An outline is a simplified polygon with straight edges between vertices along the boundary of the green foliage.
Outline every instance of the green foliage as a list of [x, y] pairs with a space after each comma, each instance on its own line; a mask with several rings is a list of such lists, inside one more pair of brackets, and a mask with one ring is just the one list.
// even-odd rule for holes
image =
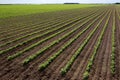
[[[90, 20], [91, 18], [87, 20], [80, 25], [80, 26], [75, 28], [71, 31], [64, 35], [58, 39], [49, 44], [48, 46], [43, 48], [35, 54], [31, 56], [30, 56], [23, 61], [23, 64], [27, 64], [28, 63], [34, 59], [46, 50], [53, 46], [54, 45], [58, 43], [65, 38], [73, 33], [78, 29], [80, 28], [78, 27], [80, 27]], [[87, 30], [88, 27], [89, 29], [90, 24], [87, 28], [85, 28], [86, 29], [79, 33], [81, 34], [85, 31]], [[60, 52], [54, 55], [54, 58], [57, 56], [59, 55], [61, 51]], [[80, 22], [78, 22], [72, 25], [71, 26], [71, 27], [77, 24], [78, 23]], [[47, 62], [48, 64], [50, 60], [51, 63], [51, 61], [53, 58], [52, 58]], [[72, 40], [74, 39], [70, 40], [70, 42], [74, 41]], [[75, 36], [78, 37], [80, 35]], [[91, 24], [92, 24], [92, 23], [91, 22]], [[64, 48], [64, 47], [63, 46], [63, 48]], [[46, 64], [46, 66], [47, 66], [47, 65]]]
[[[79, 38], [81, 34], [82, 34], [89, 28], [92, 23], [86, 27], [83, 31], [78, 33], [76, 36], [71, 39], [64, 45], [62, 47], [60, 50], [49, 58], [48, 59], [48, 60], [43, 63], [39, 66], [39, 70], [43, 70], [44, 69], [55, 59], [69, 46], [70, 45], [78, 38]], [[64, 69], [61, 70], [62, 75], [66, 73], [67, 71], [68, 70], [64, 68]], [[65, 68], [69, 67], [71, 66], [69, 65]], [[72, 63], [72, 58], [71, 60], [71, 65]], [[88, 19], [87, 21], [89, 21]], [[44, 68], [43, 69], [43, 67], [44, 67]]]
[[[88, 80], [89, 76], [89, 71], [86, 71], [83, 76], [84, 76], [84, 79], [82, 80]], [[90, 67], [86, 67], [88, 68]], [[86, 69], [88, 70], [90, 69]]]
[[40, 71], [42, 69], [43, 69], [44, 66], [44, 69], [55, 59], [68, 47], [75, 39], [70, 39], [72, 40], [69, 40], [67, 44], [66, 44], [56, 53], [52, 56], [46, 61], [39, 66]]
[[112, 36], [112, 51], [111, 60], [112, 58], [111, 63], [111, 72], [114, 76], [115, 72], [115, 35], [114, 37], [115, 33], [115, 15], [113, 18], [113, 23]]
[[[60, 26], [55, 28], [52, 28], [52, 29], [40, 35], [35, 36], [29, 39], [29, 40], [27, 40], [12, 47], [8, 48], [9, 49], [3, 50], [3, 51], [0, 51], [0, 54], [3, 54], [19, 46], [23, 45], [23, 44], [26, 44], [29, 43], [30, 41], [32, 41], [38, 38], [40, 38], [40, 37], [44, 36], [58, 29], [62, 28], [63, 27], [71, 23], [72, 21], [69, 22], [65, 24], [63, 26]], [[12, 41], [9, 42], [5, 44], [0, 45], [0, 46], [4, 46], [4, 45], [10, 44], [11, 42], [15, 42], [21, 39], [26, 38], [27, 36], [30, 36], [33, 35], [34, 33], [32, 33], [25, 36], [20, 37]], [[43, 41], [40, 41], [32, 46], [31, 46], [31, 48], [37, 45], [38, 43], [41, 43], [41, 42], [45, 41], [43, 40]], [[21, 52], [17, 54], [20, 54], [29, 49], [27, 49], [22, 52]], [[13, 57], [10, 57], [8, 59]], [[36, 33], [36, 32], [35, 32]], [[57, 33], [56, 34], [57, 34]], [[55, 35], [55, 34], [54, 34]], [[16, 55], [16, 54], [15, 54]]]
[[36, 58], [38, 56], [42, 54], [47, 50], [54, 45], [58, 43], [58, 41], [54, 41], [47, 46], [43, 48], [35, 54], [32, 55], [27, 58], [23, 61], [23, 65], [27, 64], [28, 63], [32, 60]]
[[[11, 60], [21, 55], [25, 52], [30, 50], [35, 47], [48, 40], [51, 38], [52, 38], [57, 35], [65, 31], [70, 28], [72, 28], [75, 24], [72, 25], [72, 26], [64, 28], [63, 30], [59, 31], [56, 33], [45, 38], [30, 46], [17, 53], [12, 55], [8, 57], [8, 60]], [[71, 20], [70, 22], [71, 18], [68, 23], [67, 23], [62, 26], [59, 27], [63, 27], [79, 19], [78, 17], [77, 19], [76, 19], [72, 21]], [[48, 33], [47, 31], [46, 33]], [[57, 26], [57, 28], [58, 28], [58, 27]], [[31, 33], [31, 35], [32, 35], [32, 34]], [[39, 34], [39, 36], [40, 36], [40, 35]]]
[[[95, 58], [96, 54], [101, 42], [105, 31], [107, 27], [108, 22], [110, 17], [110, 14], [109, 16], [104, 27], [103, 28], [103, 29], [100, 35], [96, 44], [96, 46], [94, 46], [94, 51], [89, 61], [86, 69], [83, 75], [83, 79], [86, 80], [88, 79], [90, 73], [89, 73]], [[104, 18], [105, 17], [103, 17], [100, 22], [99, 22], [97, 26], [99, 26], [102, 21]], [[108, 12], [109, 12], [109, 11], [108, 10]], [[106, 14], [107, 16], [107, 13]]]
[[[11, 28], [10, 30], [11, 31], [7, 33], [11, 34], [14, 32], [12, 31], [17, 32], [22, 31], [24, 32], [21, 32], [13, 36], [14, 35], [8, 36], [7, 36], [4, 38], [0, 39], [0, 41], [6, 40], [7, 39], [12, 38], [18, 35], [19, 35], [30, 32], [31, 31], [35, 31], [35, 32], [27, 34], [26, 36], [20, 38], [20, 39], [25, 38], [29, 36], [33, 35], [45, 30], [48, 30], [55, 27], [56, 26], [60, 25], [59, 24], [55, 24], [56, 23], [60, 22], [59, 21], [58, 19], [58, 22], [57, 21], [54, 23], [52, 23], [56, 25], [50, 27], [48, 27], [52, 25], [49, 23], [54, 22], [54, 19], [53, 21], [49, 21], [46, 23], [43, 22], [45, 21], [35, 24], [37, 23], [33, 24], [34, 23], [30, 22], [29, 26], [33, 26], [32, 27], [28, 27], [28, 24], [23, 24], [19, 26], [23, 26], [21, 28], [19, 27], [15, 28]], [[6, 43], [5, 43], [1, 45], [0, 46], [0, 47], [6, 45], [10, 43], [11, 41]], [[8, 31], [4, 31], [0, 33], [1, 34], [5, 32], [6, 32]], [[12, 43], [14, 41], [16, 40], [12, 40]], [[61, 20], [62, 21], [64, 22], [65, 21]], [[26, 32], [23, 31], [24, 29], [25, 31]], [[40, 25], [40, 23], [41, 23], [41, 24]], [[39, 31], [36, 31], [37, 30]]]
[[[0, 51], [0, 54], [3, 54], [9, 51], [14, 49], [15, 48], [28, 43], [29, 42], [35, 40], [35, 39], [43, 36], [49, 33], [50, 32], [51, 32], [60, 28], [68, 25], [74, 22], [74, 21], [78, 21], [80, 18], [82, 22], [82, 19], [83, 21], [85, 17], [87, 20], [86, 16], [82, 17], [76, 17], [73, 19], [68, 20], [68, 21], [66, 24], [63, 20], [63, 24], [64, 22], [65, 24], [56, 28], [53, 28], [53, 30], [51, 30], [47, 32], [46, 32], [43, 34], [33, 37], [28, 40], [18, 44], [5, 50]], [[11, 60], [19, 56], [25, 52], [28, 51], [41, 43], [51, 38], [57, 34], [58, 33], [54, 34], [42, 40], [37, 43], [34, 44], [29, 47], [28, 47], [17, 53], [13, 55], [8, 57], [8, 60]], [[18, 38], [12, 42], [15, 42], [16, 41], [24, 37], [25, 38], [27, 36], [29, 36], [33, 34], [28, 34], [28, 35]], [[9, 42], [8, 43], [0, 45], [0, 46], [7, 45]], [[78, 23], [71, 25], [72, 26], [76, 25]], [[60, 23], [59, 23], [54, 26], [57, 26], [58, 24], [62, 24]], [[96, 13], [92, 13], [93, 15]], [[10, 41], [11, 43], [12, 41]], [[87, 17], [88, 17], [88, 16], [87, 15]], [[36, 35], [36, 32], [35, 33]]]
[[72, 9], [83, 8], [97, 6], [99, 5], [95, 5], [91, 4], [93, 5], [89, 5], [85, 4], [87, 5], [81, 5], [83, 4], [77, 5], [78, 4], [74, 5], [71, 5], [73, 4], [69, 5], [55, 4], [51, 4], [53, 5], [0, 5], [0, 18], [3, 18], [15, 16], [24, 15], [33, 14], [47, 12], [56, 11], [65, 10]]
[[[64, 74], [62, 73], [66, 74], [71, 67], [76, 58], [78, 57], [81, 52], [84, 48], [85, 46], [88, 42], [96, 30], [97, 30], [98, 26], [96, 26], [87, 38], [88, 39], [84, 39], [86, 40], [81, 44], [79, 48], [71, 58], [66, 65], [66, 66], [61, 69], [61, 73]], [[98, 17], [93, 21], [92, 20], [91, 24], [88, 25], [87, 28], [84, 29], [80, 34], [84, 32], [97, 20], [100, 16]]]

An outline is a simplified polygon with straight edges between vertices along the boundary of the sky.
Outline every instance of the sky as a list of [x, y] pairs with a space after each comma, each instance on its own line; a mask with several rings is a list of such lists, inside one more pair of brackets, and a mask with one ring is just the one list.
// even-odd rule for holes
[[18, 3], [22, 4], [23, 3], [27, 3], [40, 4], [53, 3], [60, 3], [71, 2], [84, 3], [111, 3], [120, 2], [120, 0], [0, 0], [0, 4], [11, 4]]

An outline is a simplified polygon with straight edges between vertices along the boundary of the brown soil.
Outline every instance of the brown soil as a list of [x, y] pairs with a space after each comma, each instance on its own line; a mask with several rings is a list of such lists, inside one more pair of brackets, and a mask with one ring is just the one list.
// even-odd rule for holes
[[[95, 18], [92, 19], [82, 26], [77, 30], [69, 36], [62, 40], [57, 44], [56, 44], [47, 50], [41, 55], [40, 55], [32, 61], [28, 63], [28, 64], [24, 66], [22, 65], [22, 61], [31, 55], [35, 54], [38, 51], [44, 47], [50, 44], [51, 42], [56, 40], [67, 33], [80, 25], [85, 21], [87, 21], [81, 19], [67, 25], [62, 28], [52, 32], [51, 33], [39, 38], [33, 40], [27, 43], [28, 44], [21, 45], [8, 52], [4, 54], [0, 55], [0, 80], [82, 80], [83, 78], [83, 74], [90, 59], [94, 50], [94, 46], [95, 46], [98, 40], [99, 35], [100, 35], [104, 25], [105, 25], [108, 15], [106, 17], [105, 15], [108, 10], [111, 10], [112, 12], [111, 16], [101, 43], [99, 48], [95, 57], [94, 64], [93, 63], [91, 70], [90, 68], [90, 73], [89, 80], [119, 80], [120, 76], [120, 54], [119, 48], [120, 44], [120, 40], [119, 36], [120, 32], [120, 28], [119, 23], [120, 25], [120, 20], [117, 13], [114, 14], [115, 7], [117, 11], [120, 7], [112, 6], [101, 7], [94, 8], [70, 10], [46, 13], [21, 16], [13, 17], [0, 20], [0, 30], [4, 33], [6, 33], [7, 29], [9, 30], [10, 28], [10, 31], [8, 31], [8, 34], [0, 36], [2, 38], [6, 38], [2, 36], [6, 36], [8, 35], [12, 36], [15, 36], [7, 40], [9, 41], [28, 34], [40, 30], [31, 30], [32, 28], [32, 24], [36, 24], [35, 25], [41, 21], [53, 20], [53, 23], [49, 23], [52, 24], [48, 27], [52, 27], [55, 22], [54, 21], [55, 20], [59, 20], [57, 21], [61, 23], [63, 19], [64, 21], [78, 16], [82, 17], [83, 15], [86, 16], [90, 15], [92, 13], [85, 13], [88, 11], [97, 12], [94, 14], [100, 14], [100, 12], [102, 16], [98, 19], [91, 25], [89, 29], [88, 29], [77, 39], [60, 54], [46, 69], [42, 71], [38, 71], [38, 66], [48, 59], [51, 56], [57, 52], [64, 45], [71, 39], [84, 29], [92, 22]], [[89, 35], [103, 17], [104, 17], [104, 19], [98, 27], [98, 28], [88, 42], [80, 54], [74, 62], [67, 74], [65, 76], [61, 76], [60, 70], [61, 70], [71, 58], [79, 47]], [[60, 34], [48, 40], [37, 46], [33, 49], [24, 53], [20, 56], [16, 58], [11, 61], [8, 61], [7, 58], [10, 55], [14, 54], [43, 39], [59, 31], [76, 23], [77, 22], [78, 22], [76, 25]], [[112, 76], [110, 67], [111, 63], [112, 43], [112, 31], [113, 19], [114, 15], [116, 18], [116, 22], [115, 41], [115, 53], [116, 51], [115, 58], [115, 75], [113, 75]], [[23, 27], [18, 27], [17, 24], [20, 24], [20, 26], [28, 24], [29, 22], [33, 23], [27, 26], [29, 32], [27, 32], [24, 34], [16, 36], [13, 35], [16, 33], [22, 33], [22, 31]], [[12, 43], [1, 48], [0, 49], [4, 50], [17, 44], [29, 39], [30, 38], [36, 36], [34, 35], [31, 36], [14, 43]], [[44, 31], [39, 33], [35, 35], [37, 35], [41, 34], [47, 31], [47, 30]], [[2, 43], [2, 40], [0, 43], [1, 44], [5, 43], [6, 43], [7, 39]], [[17, 31], [12, 33], [12, 29]], [[8, 21], [11, 21], [7, 23], [9, 24], [4, 24]], [[65, 16], [65, 19], [61, 18]], [[19, 31], [20, 28], [21, 32], [16, 32]], [[10, 25], [9, 27], [7, 26]]]
[[116, 21], [115, 19], [116, 23], [116, 27], [115, 34], [115, 42], [116, 40], [115, 45], [115, 73], [114, 78], [115, 80], [119, 80], [120, 76], [120, 49], [119, 51], [120, 47], [119, 44], [120, 46], [120, 32], [119, 34], [120, 30], [120, 20], [118, 16], [120, 15], [117, 13], [119, 11], [116, 11], [115, 17]]
[[111, 75], [110, 70], [111, 72], [110, 67], [111, 61], [110, 57], [111, 59], [112, 47], [112, 40], [111, 42], [112, 38], [112, 26], [113, 14], [112, 16], [113, 12], [113, 10], [111, 16], [112, 17], [110, 17], [107, 28], [104, 35], [100, 46], [98, 50], [97, 54], [95, 58], [94, 63], [91, 70], [89, 80], [110, 80], [111, 79]]
[[[77, 30], [75, 33], [73, 34], [72, 35], [62, 41], [62, 42], [50, 49], [50, 51], [47, 52], [47, 51], [45, 52], [45, 56], [40, 56], [40, 57], [38, 57], [38, 60], [41, 60], [42, 61], [44, 60], [44, 58], [46, 59], [48, 57], [48, 55], [50, 55], [52, 51], [53, 52], [53, 51], [56, 52], [58, 47], [58, 48], [65, 43], [65, 41], [69, 40], [71, 38], [74, 36], [80, 31], [83, 30], [85, 28], [84, 26]], [[56, 38], [53, 38], [53, 39], [49, 40], [49, 42], [47, 42], [41, 46], [41, 45], [39, 47], [34, 50], [31, 51], [31, 52], [28, 52], [25, 55], [22, 55], [22, 58], [19, 57], [19, 58], [17, 58], [17, 60], [15, 60], [16, 61], [14, 64], [3, 64], [2, 67], [5, 67], [6, 66], [6, 69], [8, 65], [9, 65], [9, 69], [10, 67], [13, 68], [13, 65], [14, 65], [25, 58], [24, 58], [27, 57], [28, 55], [33, 54], [33, 51], [34, 53], [37, 51], [44, 45], [45, 46], [45, 44], [49, 44], [51, 41], [58, 39], [60, 36], [64, 35], [66, 32], [61, 34], [61, 35], [56, 36]], [[81, 22], [75, 26], [76, 28], [80, 23], [83, 23]], [[74, 28], [74, 27], [66, 31], [69, 31]], [[2, 63], [6, 63], [4, 61]], [[87, 22], [90, 23], [91, 21]], [[85, 26], [88, 24], [85, 24]], [[35, 62], [32, 62], [32, 63], [35, 63]], [[3, 70], [3, 72], [6, 72]], [[18, 68], [20, 70], [20, 68]], [[46, 55], [46, 54], [48, 54]], [[4, 66], [4, 65], [6, 65]], [[86, 36], [87, 37], [87, 36]], [[55, 50], [56, 50], [56, 51]], [[20, 58], [20, 59], [19, 58]], [[41, 58], [41, 59], [40, 58]], [[11, 66], [12, 66], [12, 67]], [[2, 69], [2, 68], [1, 68]]]

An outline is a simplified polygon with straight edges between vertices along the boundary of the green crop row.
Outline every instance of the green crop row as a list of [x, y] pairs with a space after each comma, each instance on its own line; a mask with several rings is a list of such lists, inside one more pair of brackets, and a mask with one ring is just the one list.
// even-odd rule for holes
[[111, 60], [112, 58], [111, 63], [111, 73], [114, 74], [115, 72], [115, 15], [113, 15], [113, 23], [112, 36], [112, 51]]
[[11, 60], [21, 55], [25, 52], [30, 50], [35, 47], [48, 40], [54, 37], [55, 36], [59, 35], [60, 33], [64, 32], [69, 29], [73, 27], [74, 26], [69, 26], [71, 27], [67, 27], [60, 31], [59, 31], [56, 33], [45, 38], [30, 46], [17, 53], [12, 55], [8, 57], [8, 60]]
[[[76, 28], [75, 28], [71, 31], [64, 35], [58, 39], [54, 41], [47, 46], [38, 51], [36, 54], [30, 56], [23, 61], [23, 64], [27, 64], [28, 63], [34, 59], [45, 51], [47, 50], [54, 45], [58, 43], [65, 38], [70, 35], [78, 29], [80, 28], [78, 27]], [[82, 23], [80, 27], [89, 21], [91, 19], [86, 20], [83, 24]], [[76, 24], [71, 25], [74, 26]]]
[[[39, 20], [39, 23], [38, 20], [36, 22], [38, 23], [33, 24], [33, 20], [28, 22], [29, 23], [29, 26], [33, 26], [38, 24], [42, 24], [48, 22], [56, 20], [57, 21], [55, 16], [55, 18], [52, 18], [52, 19], [47, 19], [47, 20], [41, 21]], [[28, 26], [28, 24], [22, 24], [21, 26], [20, 24], [16, 23], [16, 25], [18, 25], [18, 27], [17, 26], [13, 28], [10, 28], [10, 30], [7, 29], [8, 31], [6, 31], [8, 33], [8, 31], [10, 32], [16, 31], [24, 28], [24, 27]], [[57, 19], [62, 19], [62, 18], [65, 19], [65, 17], [63, 16], [62, 17], [61, 16], [59, 17], [57, 16]], [[70, 16], [70, 15], [73, 16], [72, 10], [70, 14], [67, 14], [67, 16]], [[83, 11], [81, 12], [83, 14], [88, 11]], [[2, 30], [2, 32], [0, 32], [1, 35], [3, 33], [3, 30], [1, 29], [0, 30]], [[75, 14], [78, 15], [78, 13], [74, 13]], [[10, 27], [12, 27], [12, 25], [9, 25]], [[15, 26], [15, 23], [14, 23]], [[16, 28], [18, 28], [16, 29]], [[12, 29], [12, 31], [11, 30]], [[79, 13], [80, 14], [80, 13]], [[39, 18], [38, 19], [39, 19]], [[35, 19], [36, 20], [36, 19]]]
[[[92, 55], [88, 63], [85, 71], [83, 75], [83, 79], [85, 80], [88, 79], [90, 73], [89, 73], [94, 61], [95, 57], [97, 53], [97, 51], [100, 46], [100, 44], [102, 40], [104, 34], [107, 27], [108, 22], [110, 17], [110, 13], [109, 12], [109, 16], [105, 24], [101, 33], [95, 46], [94, 45], [94, 50]], [[104, 18], [100, 21], [99, 25], [101, 23]]]
[[[28, 40], [18, 44], [12, 47], [5, 50], [0, 51], [0, 54], [3, 54], [15, 48], [24, 44], [28, 44], [27, 43], [36, 39], [40, 37], [44, 36], [48, 34], [61, 28], [65, 28], [63, 27], [66, 26], [79, 20], [79, 19], [83, 19], [83, 21], [85, 17], [81, 18], [79, 18], [72, 21], [70, 21], [67, 23], [59, 27], [53, 28], [52, 30], [48, 31], [43, 34], [33, 37]], [[23, 35], [23, 37], [24, 37], [24, 36]], [[19, 38], [18, 39], [19, 41]]]
[[[71, 67], [75, 60], [80, 54], [82, 50], [83, 50], [85, 46], [88, 42], [92, 36], [99, 26], [97, 25], [89, 35], [82, 44], [81, 44], [79, 48], [71, 58], [66, 65], [66, 66], [61, 69], [61, 74], [64, 75], [66, 74]], [[95, 22], [94, 20], [93, 24]], [[97, 20], [97, 19], [96, 18], [96, 20]]]
[[[63, 24], [63, 26], [55, 27], [57, 28], [52, 28], [52, 30], [50, 30], [40, 35], [35, 36], [26, 41], [25, 41], [14, 46], [5, 50], [1, 51], [0, 50], [0, 54], [3, 54], [10, 50], [14, 49], [15, 48], [24, 44], [28, 44], [27, 43], [36, 39], [43, 36], [48, 34], [52, 32], [57, 30], [58, 29], [65, 28], [63, 27], [72, 23], [76, 21], [76, 19], [73, 21], [69, 21], [69, 23]], [[25, 36], [23, 36], [21, 37], [16, 39], [16, 40], [8, 42], [8, 43], [0, 45], [1, 47], [5, 45], [12, 43], [10, 42], [15, 42], [26, 37], [27, 35]], [[29, 36], [33, 35], [31, 34], [33, 33], [29, 34], [28, 35]], [[59, 23], [56, 25], [54, 26], [57, 26], [59, 24], [61, 24]], [[35, 31], [34, 34], [36, 33]], [[77, 20], [78, 20], [78, 19], [77, 18]], [[65, 22], [64, 21], [64, 23], [65, 23]]]
[[[18, 28], [18, 30], [16, 30], [13, 28], [13, 31], [11, 31], [9, 29], [10, 33], [7, 31], [8, 37], [7, 37], [7, 35], [6, 36], [4, 39], [0, 39], [0, 41], [8, 38], [11, 38], [11, 36], [9, 36], [9, 35], [11, 35], [11, 34], [15, 34], [16, 31], [18, 34], [17, 35], [19, 35], [19, 33], [21, 34], [21, 31], [23, 31], [22, 33], [25, 33], [26, 32], [26, 30], [28, 30], [31, 29], [33, 31], [34, 28], [36, 28], [37, 29], [38, 28], [39, 31], [39, 27], [37, 27], [42, 25], [43, 26], [43, 21], [42, 24], [39, 25], [39, 24], [33, 24], [31, 26], [35, 26], [31, 28], [25, 26], [25, 27], [19, 27], [22, 28], [22, 30]], [[47, 27], [48, 24], [50, 24], [49, 26], [51, 25], [52, 26], [51, 24], [51, 20], [47, 22], [47, 26], [45, 22], [44, 26]], [[52, 22], [55, 22], [56, 23], [57, 22], [57, 23], [60, 23], [60, 22], [58, 22], [59, 19], [58, 20], [55, 19], [55, 20], [52, 20]], [[84, 17], [84, 15], [86, 15], [86, 14], [84, 14], [84, 12], [83, 12], [83, 15], [81, 15], [81, 17]], [[64, 20], [65, 20], [65, 17], [64, 16], [60, 17], [61, 18], [61, 21], [64, 21], [62, 20], [62, 17], [64, 17]], [[87, 12], [90, 12], [90, 13], [94, 11], [92, 11], [91, 10]], [[40, 27], [40, 29], [42, 29], [42, 27]], [[79, 14], [77, 13], [77, 15]], [[27, 28], [25, 29], [25, 27]], [[16, 35], [13, 35], [16, 36]], [[71, 14], [72, 15], [72, 14]], [[76, 16], [75, 16], [76, 17]], [[73, 17], [72, 17], [73, 18]], [[53, 24], [54, 25], [54, 24]], [[30, 25], [29, 25], [30, 26]], [[24, 28], [24, 29], [23, 29]], [[8, 29], [7, 29], [8, 30]], [[24, 31], [23, 30], [24, 30]], [[18, 33], [19, 32], [19, 33]], [[8, 33], [9, 33], [9, 34]]]
[[[54, 29], [55, 27], [65, 23], [71, 21], [72, 20], [67, 21], [60, 21], [62, 22], [54, 25], [53, 23], [54, 26], [50, 27], [47, 27], [52, 25], [50, 24], [48, 24], [47, 26], [47, 24], [41, 27], [36, 26], [32, 28], [38, 28], [35, 30], [39, 30], [40, 31], [36, 31], [32, 33], [26, 35], [18, 38], [14, 40], [8, 41], [8, 42], [1, 45], [0, 46], [1, 47], [9, 44], [13, 42], [16, 42], [17, 41], [25, 38], [33, 35], [45, 30]], [[39, 24], [39, 26], [40, 26], [40, 25]], [[25, 30], [25, 32], [26, 32], [26, 31]], [[3, 39], [2, 38], [2, 40], [3, 40]]]
[[[8, 31], [11, 32], [9, 33], [10, 36], [10, 33], [18, 32], [18, 31], [21, 31], [24, 30], [25, 31], [30, 29], [39, 28], [39, 26], [43, 26], [44, 25], [46, 28], [47, 26], [45, 26], [45, 25], [48, 25], [49, 24], [51, 25], [52, 22], [54, 22], [54, 24], [53, 25], [56, 24], [57, 22], [59, 22], [59, 19], [61, 21], [67, 19], [63, 16], [56, 19], [56, 18], [52, 20], [45, 20], [41, 22], [38, 22], [33, 24], [33, 22], [32, 22], [28, 25], [28, 24], [24, 25], [21, 26], [19, 25], [19, 27], [17, 27], [17, 30], [16, 27], [15, 28], [9, 28], [13, 30], [9, 30], [9, 29], [7, 29], [8, 31], [5, 31], [0, 33], [1, 34], [5, 32], [7, 32], [8, 35]], [[33, 26], [33, 27], [28, 27], [28, 26]], [[62, 19], [64, 17], [64, 19]], [[42, 27], [40, 27], [41, 29]]]
[[[32, 28], [27, 27], [27, 29], [26, 29], [23, 27], [23, 29], [21, 30], [20, 31], [22, 31], [22, 32], [17, 34], [18, 35], [28, 32], [27, 30], [31, 30], [34, 31], [34, 30], [39, 30], [38, 32], [42, 31], [43, 28], [45, 30], [44, 28], [49, 29], [51, 28], [51, 29], [63, 23], [66, 23], [72, 20], [72, 19], [69, 19], [69, 20], [64, 20], [64, 21], [63, 20], [56, 20], [55, 21], [53, 20], [53, 21], [49, 21], [43, 25], [43, 24], [37, 24], [37, 25], [33, 25], [33, 27]], [[0, 39], [0, 41], [6, 39], [16, 36], [16, 35], [13, 36], [9, 36], [9, 35], [15, 34], [14, 32], [16, 31], [16, 32], [19, 32], [19, 30], [18, 31], [16, 30], [14, 32], [13, 31], [11, 32], [12, 34], [9, 33], [8, 35], [8, 37], [5, 37], [6, 38]], [[13, 40], [9, 42], [6, 43], [7, 44], [7, 43], [11, 43]], [[49, 27], [49, 26], [52, 26], [52, 27]], [[28, 37], [30, 34], [28, 34]], [[5, 44], [2, 44], [2, 45], [5, 45]], [[58, 25], [57, 23], [59, 23]], [[37, 32], [34, 32], [37, 33]], [[74, 19], [74, 18], [73, 18]], [[53, 22], [53, 23], [52, 23]], [[40, 27], [39, 26], [40, 26]], [[49, 28], [48, 27], [49, 27]], [[23, 31], [24, 30], [24, 31]], [[32, 33], [31, 33], [32, 34]], [[34, 33], [33, 33], [34, 34]], [[27, 36], [27, 35], [26, 35]], [[20, 38], [21, 39], [21, 38]]]
[[[78, 38], [89, 28], [90, 28], [90, 27], [96, 20], [92, 22], [83, 30], [74, 37], [71, 39], [64, 45], [62, 47], [59, 51], [47, 59], [47, 61], [46, 61], [40, 65], [39, 66], [39, 70], [43, 70], [43, 69], [47, 68], [48, 65], [60, 55], [66, 48], [70, 45]], [[99, 18], [99, 17], [98, 16], [98, 18]]]
[[[19, 35], [24, 34], [29, 32], [43, 29], [48, 27], [54, 25], [60, 21], [58, 19], [55, 23], [55, 21], [51, 21], [53, 22], [52, 24], [50, 20], [49, 22], [42, 24], [30, 25], [28, 25], [33, 27], [30, 27], [26, 26], [21, 28], [23, 29], [19, 29], [19, 27], [17, 31], [17, 29], [13, 29], [13, 32], [11, 29], [9, 33], [8, 30], [6, 35], [4, 35], [5, 38], [0, 39], [0, 41], [2, 41], [6, 39], [12, 38]], [[18, 33], [15, 35], [13, 34]], [[1, 34], [5, 33], [3, 32], [4, 33], [0, 33]], [[62, 21], [62, 20], [61, 19], [61, 21]], [[50, 25], [50, 23], [51, 23], [51, 24]], [[40, 26], [40, 27], [39, 28], [39, 26]], [[7, 43], [8, 43], [8, 42], [7, 41]]]

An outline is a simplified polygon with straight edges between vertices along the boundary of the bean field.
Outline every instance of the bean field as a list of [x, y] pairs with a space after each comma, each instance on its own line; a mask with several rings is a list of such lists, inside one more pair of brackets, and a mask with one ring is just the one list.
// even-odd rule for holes
[[120, 5], [105, 5], [97, 6], [93, 5], [95, 6], [90, 6], [82, 8], [77, 8], [64, 10], [60, 10], [49, 12], [40, 13], [38, 12], [33, 14], [10, 17], [0, 19], [0, 80], [120, 80]]

